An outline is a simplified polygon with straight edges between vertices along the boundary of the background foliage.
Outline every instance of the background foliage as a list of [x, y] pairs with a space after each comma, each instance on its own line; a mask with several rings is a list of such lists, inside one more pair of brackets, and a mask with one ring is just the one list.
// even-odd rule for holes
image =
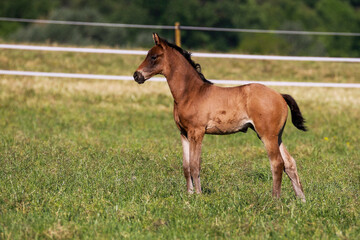
[[[271, 0], [267, 1], [259, 0], [214, 0], [210, 1], [196, 0], [171, 1], [163, 0], [154, 1], [142, 0], [108, 0], [104, 1], [86, 0], [56, 0], [50, 1], [42, 0], [24, 1], [2, 0], [0, 4], [0, 16], [7, 17], [83, 21], [92, 21], [122, 23], [168, 25], [173, 25], [178, 20], [182, 25], [216, 27], [262, 29], [297, 30], [340, 32], [360, 32], [360, 0]], [[182, 30], [183, 47], [190, 49], [199, 49], [213, 51], [230, 51], [251, 53], [272, 54], [310, 55], [360, 57], [360, 37], [347, 37], [257, 34], [189, 31]], [[99, 27], [83, 27], [55, 25], [41, 25], [17, 23], [0, 22], [0, 37], [16, 41], [22, 41], [41, 42], [45, 41], [70, 44], [87, 45], [106, 45], [126, 47], [147, 47], [152, 44], [149, 34], [154, 30], [105, 28]], [[161, 35], [171, 40], [173, 36], [173, 30], [158, 30]]]

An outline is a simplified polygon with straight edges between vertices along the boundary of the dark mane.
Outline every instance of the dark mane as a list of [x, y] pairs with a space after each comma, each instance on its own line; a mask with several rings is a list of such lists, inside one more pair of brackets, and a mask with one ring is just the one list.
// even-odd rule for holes
[[167, 44], [169, 46], [173, 48], [183, 55], [185, 58], [197, 72], [199, 76], [204, 82], [209, 84], [213, 84], [213, 83], [206, 79], [202, 73], [200, 64], [194, 62], [191, 58], [191, 53], [187, 51], [172, 43], [170, 43], [165, 40], [164, 40]]

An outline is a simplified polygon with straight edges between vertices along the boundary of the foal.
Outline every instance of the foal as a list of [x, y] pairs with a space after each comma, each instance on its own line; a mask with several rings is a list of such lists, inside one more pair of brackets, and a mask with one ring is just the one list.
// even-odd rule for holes
[[267, 151], [270, 162], [273, 180], [273, 196], [279, 199], [281, 190], [282, 172], [285, 171], [291, 181], [296, 195], [305, 202], [305, 198], [296, 167], [296, 163], [283, 144], [281, 137], [287, 118], [289, 105], [291, 112], [293, 124], [299, 129], [305, 131], [304, 120], [297, 104], [290, 95], [281, 94], [261, 84], [249, 84], [241, 86], [225, 88], [213, 85], [202, 75], [199, 64], [195, 64], [191, 59], [190, 53], [162, 39], [154, 32], [153, 37], [155, 44], [149, 51], [145, 59], [134, 74], [134, 78], [137, 83], [141, 84], [156, 74], [161, 74], [165, 76], [174, 100], [174, 119], [177, 126], [180, 131], [183, 150], [183, 169], [187, 184], [187, 192], [192, 193], [194, 183], [196, 193], [201, 193], [200, 175], [201, 149], [204, 134], [211, 134], [224, 135], [239, 132], [246, 132], [249, 127], [255, 131], [264, 144]]

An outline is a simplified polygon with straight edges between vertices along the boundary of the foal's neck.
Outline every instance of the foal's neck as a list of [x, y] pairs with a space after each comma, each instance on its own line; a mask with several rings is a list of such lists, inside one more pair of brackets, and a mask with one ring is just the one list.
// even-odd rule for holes
[[163, 74], [166, 78], [172, 94], [175, 101], [176, 102], [186, 101], [191, 94], [192, 93], [196, 92], [202, 88], [206, 84], [200, 77], [198, 73], [190, 63], [186, 60], [184, 56], [174, 50], [169, 50], [174, 52], [168, 55], [169, 67], [169, 71]]

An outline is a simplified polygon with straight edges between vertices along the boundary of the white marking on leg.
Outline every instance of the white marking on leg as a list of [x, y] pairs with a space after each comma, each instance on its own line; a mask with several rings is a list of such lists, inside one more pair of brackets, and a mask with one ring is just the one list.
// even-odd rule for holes
[[299, 177], [297, 171], [296, 162], [288, 152], [285, 147], [283, 143], [281, 143], [279, 149], [280, 147], [280, 152], [284, 161], [285, 167], [285, 171], [290, 179], [292, 183], [293, 188], [297, 196], [300, 197], [305, 203], [305, 196], [302, 189]]
[[189, 174], [190, 175], [184, 177], [186, 177], [187, 186], [187, 190], [189, 193], [193, 193], [193, 185], [190, 173], [190, 144], [188, 140], [185, 136], [181, 135], [182, 144], [183, 150], [183, 164], [184, 172], [186, 168], [187, 170], [188, 168]]

